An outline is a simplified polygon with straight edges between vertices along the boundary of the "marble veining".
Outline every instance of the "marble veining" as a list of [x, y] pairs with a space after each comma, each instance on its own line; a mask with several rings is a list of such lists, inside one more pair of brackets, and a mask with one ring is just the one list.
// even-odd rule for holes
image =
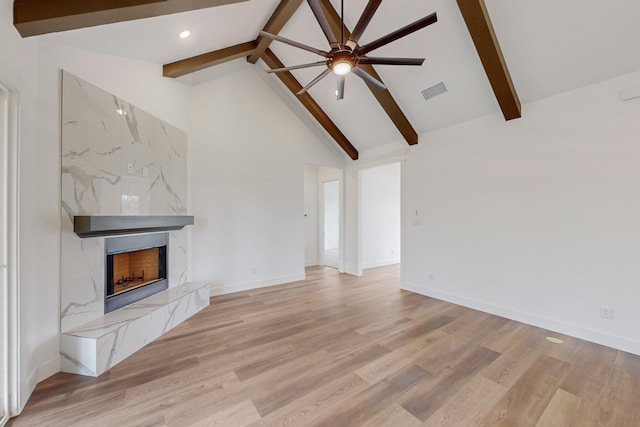
[[[198, 298], [199, 294], [190, 295], [208, 284], [201, 282], [191, 282], [178, 287], [168, 289], [137, 302], [110, 313], [97, 319], [65, 332], [70, 335], [92, 338], [98, 338], [108, 334], [118, 329], [134, 320], [158, 310], [169, 306], [174, 302], [182, 300], [186, 296], [191, 295], [194, 298]], [[205, 301], [195, 300], [194, 303], [200, 307], [206, 302], [208, 305], [208, 296]], [[191, 300], [184, 300], [183, 304], [189, 304]]]
[[97, 320], [62, 334], [61, 347], [62, 369], [66, 372], [92, 376], [98, 376], [150, 342], [209, 305], [209, 287], [208, 283], [188, 283], [178, 287], [166, 290], [119, 310], [110, 313]]

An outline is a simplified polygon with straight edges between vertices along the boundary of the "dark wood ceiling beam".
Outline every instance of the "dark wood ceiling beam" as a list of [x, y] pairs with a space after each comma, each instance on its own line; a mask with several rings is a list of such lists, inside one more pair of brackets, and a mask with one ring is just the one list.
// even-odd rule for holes
[[[414, 145], [418, 143], [418, 135], [406, 116], [400, 108], [388, 89], [384, 90], [380, 90], [374, 86], [367, 84], [371, 92], [406, 141], [410, 145]], [[322, 5], [325, 10], [334, 35], [339, 41], [341, 34], [341, 28], [342, 24], [340, 16], [328, 0], [321, 0]], [[384, 83], [383, 81], [372, 65], [367, 65], [363, 64], [358, 66], [380, 81]], [[344, 35], [345, 41], [349, 39], [351, 32], [344, 26]]]
[[24, 37], [88, 27], [99, 25], [164, 15], [247, 1], [248, 0], [70, 0], [14, 0], [14, 24], [20, 34]]
[[[358, 160], [358, 152], [352, 144], [308, 93], [295, 96], [301, 103], [347, 154], [352, 160]], [[275, 73], [278, 77], [294, 95], [304, 87], [296, 80], [292, 73], [287, 71], [283, 72]], [[270, 49], [267, 49], [262, 56], [263, 61], [272, 69], [281, 68], [285, 66]]]
[[251, 41], [218, 50], [188, 58], [171, 63], [163, 65], [163, 76], [175, 78], [236, 59], [250, 55], [254, 52], [257, 46], [257, 41]]
[[521, 118], [521, 106], [509, 72], [491, 22], [484, 0], [457, 0], [458, 5], [480, 58], [503, 114], [506, 120]]
[[[303, 0], [281, 0], [274, 12], [263, 29], [263, 31], [273, 34], [278, 34], [300, 6]], [[247, 58], [248, 62], [255, 64], [269, 47], [272, 41], [271, 39], [266, 38], [259, 36], [257, 40], [257, 47], [254, 53]]]

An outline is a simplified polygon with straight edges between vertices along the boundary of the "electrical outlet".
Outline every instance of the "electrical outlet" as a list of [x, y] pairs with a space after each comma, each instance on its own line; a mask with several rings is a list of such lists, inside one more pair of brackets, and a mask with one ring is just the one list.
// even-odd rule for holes
[[128, 174], [133, 174], [134, 170], [134, 164], [132, 163], [128, 163], [127, 170]]
[[614, 315], [614, 311], [613, 308], [606, 306], [601, 306], [600, 309], [600, 317], [606, 319], [613, 319]]

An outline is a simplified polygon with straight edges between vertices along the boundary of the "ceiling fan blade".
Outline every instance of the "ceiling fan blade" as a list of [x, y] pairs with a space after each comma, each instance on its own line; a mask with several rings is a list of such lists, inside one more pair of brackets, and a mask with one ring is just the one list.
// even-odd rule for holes
[[381, 90], [385, 90], [388, 88], [384, 84], [374, 77], [369, 74], [369, 73], [358, 67], [354, 67], [351, 71], [366, 82]]
[[278, 41], [310, 52], [315, 53], [321, 56], [326, 57], [328, 56], [328, 52], [323, 51], [319, 49], [300, 43], [290, 39], [273, 34], [264, 31], [260, 31], [259, 34], [263, 37]]
[[337, 100], [341, 100], [344, 98], [345, 80], [346, 80], [344, 75], [338, 75], [336, 96]]
[[286, 67], [269, 70], [267, 70], [267, 73], [276, 73], [280, 72], [293, 70], [307, 68], [324, 65], [326, 66], [326, 61], [318, 61], [320, 62], [310, 63], [304, 64]]
[[353, 49], [356, 47], [361, 36], [367, 27], [374, 15], [380, 4], [382, 0], [370, 0], [364, 10], [351, 35], [347, 44]]
[[369, 52], [408, 35], [429, 25], [437, 22], [437, 16], [435, 12], [421, 19], [401, 28], [364, 45], [354, 50], [355, 53], [360, 56], [365, 55]]
[[316, 0], [307, 0], [307, 1], [313, 12], [324, 34], [332, 48], [337, 48], [339, 45], [329, 23], [320, 3]]
[[383, 57], [359, 57], [359, 64], [384, 65], [404, 65], [421, 66], [425, 60], [425, 58], [405, 58]]
[[330, 73], [333, 72], [328, 68], [325, 70], [308, 84], [303, 88], [299, 91], [298, 90], [297, 95], [300, 95], [307, 92], [309, 89], [325, 77]]

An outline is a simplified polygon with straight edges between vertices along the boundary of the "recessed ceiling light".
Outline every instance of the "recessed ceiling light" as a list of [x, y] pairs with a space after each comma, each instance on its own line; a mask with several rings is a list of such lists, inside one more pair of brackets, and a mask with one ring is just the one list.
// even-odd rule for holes
[[184, 30], [180, 32], [179, 35], [180, 38], [184, 39], [188, 38], [191, 34], [191, 31], [189, 30]]

